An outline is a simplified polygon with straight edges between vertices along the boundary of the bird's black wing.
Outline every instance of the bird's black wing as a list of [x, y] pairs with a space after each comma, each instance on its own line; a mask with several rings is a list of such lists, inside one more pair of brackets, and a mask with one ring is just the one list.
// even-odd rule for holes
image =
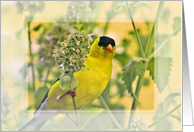
[[[35, 112], [34, 112], [35, 114], [40, 107], [43, 102], [47, 99], [48, 95], [50, 89], [49, 89], [42, 100], [40, 104], [37, 108]], [[59, 77], [53, 84], [53, 85], [58, 81], [61, 79]]]

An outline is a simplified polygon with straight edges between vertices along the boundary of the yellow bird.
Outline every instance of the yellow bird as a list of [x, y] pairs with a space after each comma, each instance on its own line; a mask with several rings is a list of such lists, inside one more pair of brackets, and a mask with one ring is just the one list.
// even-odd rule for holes
[[[80, 110], [84, 108], [90, 104], [103, 92], [109, 81], [111, 76], [112, 70], [112, 61], [115, 54], [116, 46], [115, 47], [115, 42], [112, 38], [104, 36], [100, 37], [98, 37], [92, 45], [90, 51], [88, 55], [88, 58], [85, 63], [88, 69], [87, 71], [79, 71], [75, 73], [74, 72], [74, 77], [78, 79], [78, 86], [77, 86], [75, 99], [76, 101], [77, 109]], [[60, 101], [56, 98], [68, 92], [66, 90], [62, 90], [59, 86], [59, 78], [50, 89], [45, 96], [43, 100], [38, 108], [35, 113], [35, 117], [23, 127], [19, 130], [22, 131], [30, 131], [39, 130], [46, 121], [53, 116], [54, 116], [59, 113], [57, 111], [62, 110], [74, 110], [73, 102], [71, 96], [67, 95], [63, 97]], [[51, 111], [56, 111], [56, 112], [45, 113], [42, 111], [46, 111], [47, 110]]]

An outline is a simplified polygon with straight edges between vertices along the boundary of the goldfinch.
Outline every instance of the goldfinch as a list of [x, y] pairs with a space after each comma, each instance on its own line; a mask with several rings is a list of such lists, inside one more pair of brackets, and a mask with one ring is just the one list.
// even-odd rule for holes
[[[75, 92], [76, 92], [75, 100], [76, 100], [77, 109], [79, 110], [83, 109], [90, 104], [103, 92], [109, 81], [111, 76], [112, 70], [112, 61], [115, 54], [116, 49], [115, 42], [112, 38], [104, 36], [101, 36], [96, 39], [92, 45], [90, 51], [88, 55], [88, 58], [85, 63], [88, 69], [87, 71], [79, 71], [74, 73], [74, 77], [77, 78], [78, 82], [79, 82]], [[45, 96], [43, 100], [38, 108], [35, 113], [35, 117], [23, 127], [19, 130], [22, 131], [30, 131], [39, 130], [46, 121], [50, 118], [58, 114], [59, 111], [62, 110], [68, 111], [69, 110], [74, 110], [74, 107], [73, 102], [71, 96], [67, 95], [66, 95], [62, 98], [60, 100], [56, 100], [59, 95], [63, 95], [68, 92], [66, 90], [62, 90], [59, 86], [59, 78], [50, 89]], [[46, 111], [50, 111], [52, 110], [54, 112], [43, 112]]]

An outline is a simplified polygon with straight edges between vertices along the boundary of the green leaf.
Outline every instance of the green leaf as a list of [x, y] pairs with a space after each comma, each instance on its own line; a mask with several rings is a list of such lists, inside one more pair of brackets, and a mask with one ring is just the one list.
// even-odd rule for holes
[[75, 78], [71, 79], [71, 77], [67, 75], [65, 76], [64, 76], [60, 79], [59, 84], [60, 88], [64, 90], [73, 90], [73, 88], [75, 88], [78, 84], [78, 80]]
[[41, 80], [43, 76], [44, 70], [45, 72], [45, 67], [43, 66], [37, 66], [37, 69], [39, 80]]
[[[170, 52], [171, 47], [170, 38], [165, 44], [165, 46], [159, 50], [160, 55], [163, 56], [168, 56]], [[166, 37], [167, 39], [169, 35], [165, 34], [157, 34], [156, 37], [156, 45], [157, 43], [156, 47], [157, 45], [156, 49], [158, 49], [158, 47], [160, 47], [162, 43], [166, 40]]]
[[70, 83], [71, 78], [67, 75], [68, 76], [64, 76], [60, 79], [59, 84], [60, 88], [64, 90], [70, 90], [71, 88], [71, 81]]
[[74, 27], [79, 30], [82, 28], [83, 24], [75, 24]]
[[152, 78], [156, 84], [158, 89], [159, 89], [160, 94], [161, 93], [166, 85], [167, 85], [169, 77], [172, 64], [172, 59], [169, 57], [163, 57], [157, 56], [159, 57], [152, 58], [149, 62], [147, 68], [148, 71], [149, 69], [149, 73]]
[[80, 119], [81, 123], [79, 125], [79, 130], [82, 130], [84, 126], [86, 126], [87, 123], [98, 114], [99, 114], [105, 109], [94, 107], [93, 108], [89, 108], [85, 109], [84, 110], [83, 112], [79, 112]]
[[168, 22], [170, 16], [170, 12], [169, 8], [165, 8], [162, 13], [161, 17], [161, 21], [162, 19], [165, 23], [169, 23]]
[[[172, 24], [173, 30], [174, 30], [181, 25], [181, 18], [179, 17], [174, 17], [173, 22], [173, 26]], [[178, 30], [177, 31], [174, 35], [175, 37], [177, 34], [181, 29], [181, 28]]]
[[114, 58], [118, 60], [123, 66], [128, 62], [129, 62], [129, 55], [125, 52], [120, 54], [116, 53], [114, 57]]
[[165, 99], [163, 103], [163, 111], [165, 114], [167, 110], [169, 105], [173, 100], [174, 102], [174, 98], [177, 96], [180, 96], [180, 93], [172, 93], [168, 95]]
[[171, 114], [170, 116], [176, 119], [180, 122], [181, 122], [181, 118], [182, 117]]
[[37, 26], [33, 28], [34, 31], [38, 31], [42, 25], [43, 24], [38, 24]]
[[142, 62], [134, 61], [136, 60], [132, 60], [125, 66], [124, 66], [123, 70], [124, 72], [122, 76], [123, 76], [122, 79], [124, 81], [124, 85], [125, 83], [127, 90], [128, 88], [128, 93], [131, 93], [133, 97], [135, 97], [137, 99], [135, 95], [132, 90], [132, 84], [136, 77], [140, 75], [144, 72], [146, 67], [145, 66]]
[[41, 102], [44, 97], [44, 96], [47, 92], [49, 88], [46, 86], [42, 86], [44, 87], [39, 87], [37, 91], [36, 89], [36, 92], [34, 94], [35, 99], [35, 103], [34, 107], [35, 109], [39, 106]]
[[78, 84], [78, 80], [75, 78], [74, 77], [71, 81], [71, 89], [75, 88]]
[[124, 83], [122, 83], [118, 81], [117, 80], [116, 85], [120, 95], [120, 97], [123, 97], [125, 93], [126, 90], [124, 85], [122, 84]]
[[85, 67], [81, 68], [81, 71], [87, 71], [87, 69], [88, 71], [87, 66], [83, 66]]
[[[172, 127], [172, 121], [169, 120], [169, 118], [165, 118], [163, 119], [158, 123], [155, 124], [155, 129], [158, 131], [167, 131], [171, 129]], [[162, 106], [164, 105], [160, 104], [158, 107], [157, 111], [155, 113], [153, 120], [154, 122], [161, 118], [163, 116], [164, 116], [163, 110]]]
[[[123, 5], [125, 7], [127, 5], [126, 2], [127, 1], [123, 2], [119, 4], [115, 4], [114, 6], [116, 10], [120, 9]], [[130, 4], [132, 2], [129, 1], [128, 3]]]

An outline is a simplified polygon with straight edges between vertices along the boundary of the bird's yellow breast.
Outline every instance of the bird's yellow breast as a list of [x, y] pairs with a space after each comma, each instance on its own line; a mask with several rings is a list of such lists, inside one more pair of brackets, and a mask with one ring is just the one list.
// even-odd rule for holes
[[[100, 58], [89, 57], [87, 61], [86, 60], [86, 65], [88, 69], [87, 71], [80, 71], [75, 73], [73, 77], [77, 78], [79, 83], [76, 90], [76, 95], [75, 99], [76, 99], [77, 108], [80, 109], [84, 108], [91, 103], [103, 92], [105, 88], [108, 83], [111, 76], [112, 70], [112, 59], [108, 59], [108, 61], [106, 57], [104, 59]], [[66, 93], [68, 91], [63, 91], [59, 86], [59, 82], [58, 80], [52, 87], [49, 92], [47, 102], [48, 100], [48, 105], [47, 109], [57, 109], [72, 110], [74, 109], [72, 100], [70, 96], [68, 95], [64, 96], [62, 100], [61, 101], [57, 101], [56, 98], [60, 95], [62, 95]]]

